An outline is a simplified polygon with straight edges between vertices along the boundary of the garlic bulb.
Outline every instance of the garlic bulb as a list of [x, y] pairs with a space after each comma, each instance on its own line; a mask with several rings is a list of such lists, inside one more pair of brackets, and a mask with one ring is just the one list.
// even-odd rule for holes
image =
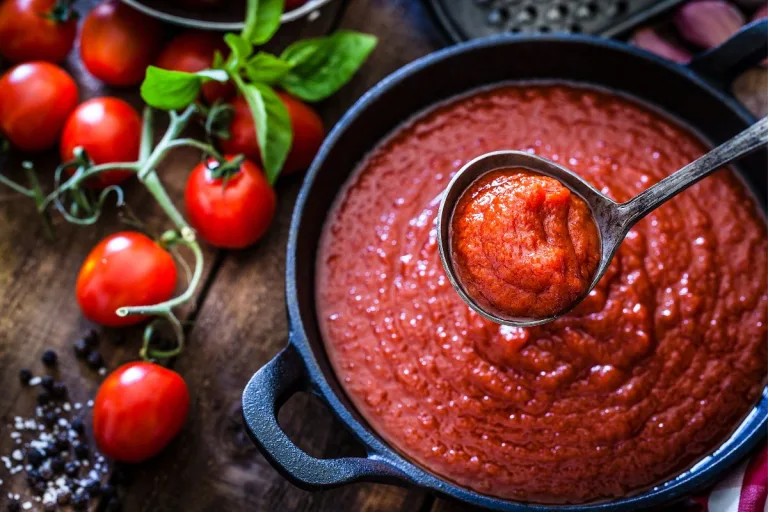
[[722, 43], [739, 30], [746, 22], [745, 17], [738, 8], [723, 0], [702, 0], [688, 3], [680, 8], [673, 19], [682, 37], [693, 44], [705, 48], [711, 48]]

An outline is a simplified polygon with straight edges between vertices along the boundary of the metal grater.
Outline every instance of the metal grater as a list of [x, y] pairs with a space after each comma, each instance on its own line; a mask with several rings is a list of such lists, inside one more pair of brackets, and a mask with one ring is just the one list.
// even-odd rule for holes
[[558, 32], [591, 34], [609, 37], [619, 35], [633, 27], [681, 2], [683, 0], [425, 0], [439, 24], [455, 42], [505, 33], [539, 33]]

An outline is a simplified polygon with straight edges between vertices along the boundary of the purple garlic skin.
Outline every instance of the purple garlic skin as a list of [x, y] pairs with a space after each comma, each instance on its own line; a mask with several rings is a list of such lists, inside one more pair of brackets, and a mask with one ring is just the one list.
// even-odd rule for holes
[[654, 30], [650, 28], [643, 28], [635, 32], [630, 41], [633, 45], [677, 63], [684, 64], [690, 61], [692, 56], [688, 52], [664, 39]]
[[724, 42], [739, 30], [746, 22], [745, 17], [737, 7], [723, 0], [702, 0], [687, 3], [679, 9], [674, 18], [676, 26], [682, 37], [689, 42], [697, 46], [708, 49], [716, 46]]

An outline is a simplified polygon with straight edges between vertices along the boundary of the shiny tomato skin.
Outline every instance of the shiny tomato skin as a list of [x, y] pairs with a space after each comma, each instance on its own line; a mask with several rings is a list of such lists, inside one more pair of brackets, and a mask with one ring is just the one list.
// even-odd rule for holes
[[177, 268], [172, 256], [155, 242], [139, 232], [124, 231], [107, 237], [94, 247], [81, 267], [76, 284], [76, 298], [83, 313], [90, 321], [109, 327], [120, 327], [139, 323], [146, 318], [137, 315], [122, 317], [117, 316], [116, 311], [120, 307], [150, 305], [166, 301], [172, 297], [177, 281]]
[[222, 178], [213, 178], [209, 166], [216, 167], [216, 160], [199, 164], [194, 168], [187, 181], [185, 193], [185, 204], [188, 218], [191, 224], [202, 238], [215, 247], [237, 249], [249, 246], [258, 241], [266, 232], [274, 216], [276, 207], [276, 195], [263, 173], [256, 165], [245, 159], [237, 173], [228, 177], [225, 186]]
[[[92, 162], [97, 165], [112, 162], [133, 162], [138, 159], [142, 125], [141, 118], [134, 108], [123, 100], [112, 97], [92, 98], [78, 106], [68, 118], [63, 130], [60, 143], [60, 155], [63, 162], [71, 161], [74, 156], [74, 149], [79, 146], [83, 147]], [[134, 173], [128, 171], [115, 170], [102, 173], [88, 182], [89, 186], [104, 187], [122, 182]]]
[[[207, 32], [191, 30], [182, 33], [174, 38], [164, 47], [155, 64], [158, 67], [169, 70], [189, 72], [191, 73], [211, 68], [216, 50], [225, 58], [229, 53], [229, 49], [219, 34]], [[203, 85], [202, 92], [207, 103], [211, 104], [220, 99], [226, 100], [233, 96], [235, 91], [234, 87], [230, 82], [224, 83], [211, 81]]]
[[51, 19], [52, 11], [58, 0], [4, 0], [0, 5], [0, 53], [7, 61], [15, 63], [39, 60], [53, 62], [63, 62], [73, 46], [77, 31], [77, 18], [72, 16], [64, 22]]
[[187, 384], [178, 373], [150, 362], [132, 362], [119, 367], [105, 379], [99, 388], [93, 405], [93, 433], [99, 449], [104, 455], [123, 462], [136, 463], [149, 459], [161, 451], [180, 431], [188, 415], [190, 400]]
[[79, 95], [77, 86], [72, 78], [61, 68], [48, 62], [37, 61], [18, 65], [6, 72], [0, 79], [0, 130], [16, 148], [26, 152], [35, 152], [45, 150], [55, 145], [67, 118], [77, 105]]
[[[293, 132], [293, 142], [281, 174], [289, 174], [299, 171], [305, 170], [309, 167], [324, 139], [325, 133], [322, 121], [318, 115], [311, 107], [283, 91], [278, 94], [288, 110]], [[233, 154], [243, 154], [253, 161], [261, 162], [261, 158], [258, 146], [255, 126], [248, 105], [244, 98], [237, 96], [232, 103], [234, 111], [232, 121], [230, 125], [230, 140], [220, 139], [220, 145], [225, 152]]]
[[80, 56], [87, 70], [95, 77], [109, 85], [116, 86], [129, 86], [138, 84], [143, 80], [147, 67], [152, 63], [161, 45], [163, 29], [161, 24], [154, 19], [133, 9], [118, 0], [109, 0], [98, 5], [85, 17], [80, 33]]

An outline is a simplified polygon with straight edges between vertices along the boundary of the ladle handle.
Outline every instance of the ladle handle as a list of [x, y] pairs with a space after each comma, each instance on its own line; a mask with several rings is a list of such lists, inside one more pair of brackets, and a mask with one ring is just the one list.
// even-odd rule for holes
[[647, 189], [630, 200], [618, 206], [625, 226], [629, 227], [668, 200], [705, 177], [736, 159], [749, 153], [768, 143], [768, 117], [765, 117], [731, 139]]

